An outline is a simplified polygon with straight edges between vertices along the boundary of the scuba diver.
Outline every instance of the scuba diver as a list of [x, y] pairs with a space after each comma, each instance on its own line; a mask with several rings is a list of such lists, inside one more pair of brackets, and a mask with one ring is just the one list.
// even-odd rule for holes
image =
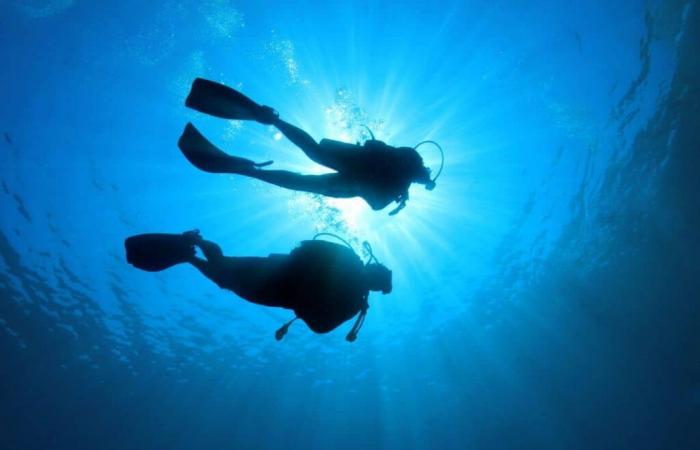
[[[304, 241], [288, 254], [272, 254], [266, 257], [235, 257], [225, 256], [217, 244], [203, 239], [198, 230], [178, 234], [155, 233], [132, 236], [125, 240], [127, 262], [142, 270], [154, 272], [161, 271], [180, 263], [189, 263], [221, 288], [232, 291], [241, 298], [260, 305], [290, 309], [294, 311], [296, 317], [281, 327], [275, 334], [277, 340], [281, 340], [292, 323], [300, 317], [315, 333], [327, 333], [358, 314], [356, 321], [346, 338], [350, 342], [354, 342], [367, 314], [369, 291], [380, 291], [385, 295], [392, 291], [392, 272], [375, 258], [368, 243], [363, 244], [371, 256], [365, 264], [344, 240], [346, 246], [318, 239], [322, 235], [337, 236], [326, 233], [317, 234], [313, 240]], [[200, 249], [205, 258], [196, 256], [195, 246]]]
[[[226, 119], [253, 120], [263, 124], [273, 125], [313, 161], [336, 171], [335, 173], [316, 175], [307, 175], [281, 170], [263, 170], [274, 161], [256, 163], [248, 159], [230, 155], [217, 148], [210, 142], [189, 122], [177, 144], [185, 156], [196, 167], [206, 172], [236, 174], [250, 177], [285, 188], [339, 198], [361, 197], [375, 210], [381, 210], [394, 201], [399, 204], [389, 215], [394, 215], [404, 208], [408, 199], [408, 188], [413, 183], [424, 184], [427, 190], [432, 190], [444, 164], [444, 155], [440, 146], [433, 141], [424, 141], [413, 147], [394, 147], [375, 139], [371, 131], [367, 128], [372, 138], [362, 145], [324, 139], [318, 143], [305, 131], [280, 119], [278, 114], [272, 107], [260, 105], [234, 89], [202, 78], [196, 78], [193, 83], [185, 106], [210, 115]], [[433, 178], [416, 150], [419, 146], [429, 143], [435, 145], [440, 151], [442, 162], [437, 175]]]

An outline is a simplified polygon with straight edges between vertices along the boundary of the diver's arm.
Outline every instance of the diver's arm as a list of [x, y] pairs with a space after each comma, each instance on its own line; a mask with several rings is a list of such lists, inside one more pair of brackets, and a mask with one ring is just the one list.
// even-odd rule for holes
[[399, 204], [396, 208], [389, 212], [390, 217], [391, 216], [395, 215], [399, 212], [406, 207], [406, 202], [407, 202], [409, 198], [408, 192], [407, 190], [395, 198], [397, 199], [394, 200]]
[[369, 291], [365, 291], [362, 296], [359, 314], [352, 328], [348, 334], [347, 333], [346, 340], [349, 342], [354, 342], [357, 338], [357, 336], [364, 322], [367, 311], [369, 307], [368, 301]]
[[364, 307], [360, 312], [356, 319], [355, 323], [349, 333], [347, 334], [346, 339], [349, 342], [354, 342], [357, 338], [357, 336], [364, 322], [365, 317], [367, 312], [367, 307]]

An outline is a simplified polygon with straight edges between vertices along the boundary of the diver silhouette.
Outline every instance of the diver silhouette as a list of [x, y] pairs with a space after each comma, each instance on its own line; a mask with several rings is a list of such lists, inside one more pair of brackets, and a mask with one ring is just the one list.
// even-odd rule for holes
[[419, 146], [428, 143], [436, 145], [444, 159], [441, 147], [433, 141], [423, 141], [415, 147], [394, 147], [375, 139], [371, 132], [372, 139], [366, 141], [363, 145], [323, 139], [318, 143], [305, 131], [280, 119], [278, 114], [272, 107], [260, 105], [236, 90], [213, 81], [197, 78], [193, 83], [185, 105], [206, 114], [226, 119], [251, 120], [264, 124], [273, 125], [313, 161], [336, 171], [335, 173], [316, 175], [306, 175], [284, 170], [263, 170], [273, 162], [256, 163], [247, 159], [227, 154], [213, 145], [189, 122], [177, 144], [185, 156], [196, 167], [206, 172], [236, 174], [250, 177], [285, 188], [339, 198], [361, 197], [375, 210], [381, 210], [394, 201], [399, 204], [389, 215], [393, 215], [404, 208], [408, 199], [408, 189], [412, 183], [424, 184], [427, 190], [432, 190], [442, 169], [442, 164], [436, 176], [431, 179], [430, 172], [416, 150]]
[[[180, 263], [189, 263], [220, 287], [232, 291], [241, 298], [260, 305], [292, 309], [297, 316], [280, 328], [275, 334], [277, 341], [283, 338], [292, 322], [300, 317], [315, 333], [327, 333], [359, 313], [356, 321], [346, 338], [350, 343], [355, 340], [367, 314], [369, 291], [380, 291], [385, 295], [392, 291], [392, 272], [377, 261], [371, 252], [370, 244], [365, 244], [371, 255], [366, 265], [350, 247], [315, 238], [304, 241], [288, 254], [272, 254], [266, 257], [237, 257], [225, 256], [217, 244], [203, 239], [198, 231], [194, 230], [180, 234], [155, 233], [132, 236], [125, 240], [127, 262], [140, 269], [153, 272], [161, 271]], [[199, 248], [205, 257], [201, 258], [196, 255], [195, 247]]]

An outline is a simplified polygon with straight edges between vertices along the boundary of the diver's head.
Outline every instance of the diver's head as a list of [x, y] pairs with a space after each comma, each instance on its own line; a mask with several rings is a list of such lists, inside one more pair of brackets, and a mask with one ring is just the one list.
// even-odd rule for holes
[[388, 268], [381, 264], [377, 263], [371, 263], [366, 265], [364, 269], [365, 273], [365, 282], [368, 289], [372, 291], [380, 291], [384, 294], [389, 294], [392, 290], [392, 272]]
[[426, 189], [431, 190], [435, 188], [435, 183], [431, 177], [431, 170], [424, 165], [422, 158], [414, 148], [406, 147], [401, 147], [401, 150], [405, 151], [406, 159], [405, 163], [406, 165], [405, 169], [411, 178], [411, 182], [417, 183], [425, 185]]
[[426, 190], [433, 190], [436, 186], [435, 182], [431, 177], [431, 171], [428, 167], [422, 166], [416, 170], [416, 174], [414, 180], [414, 182], [425, 185]]

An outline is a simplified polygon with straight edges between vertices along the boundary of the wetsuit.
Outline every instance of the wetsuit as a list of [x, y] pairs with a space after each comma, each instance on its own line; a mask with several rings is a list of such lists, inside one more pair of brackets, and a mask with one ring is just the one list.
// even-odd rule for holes
[[380, 141], [369, 140], [362, 146], [323, 138], [319, 144], [304, 131], [282, 120], [277, 120], [274, 125], [312, 160], [338, 172], [319, 175], [305, 175], [283, 170], [269, 170], [251, 167], [231, 172], [252, 177], [285, 188], [339, 198], [361, 197], [375, 210], [381, 210], [395, 201], [399, 202], [408, 198], [408, 190], [412, 182], [412, 167], [420, 157], [414, 149], [392, 147]]
[[325, 241], [304, 241], [288, 255], [282, 254], [273, 254], [267, 257], [225, 257], [219, 246], [212, 242], [202, 240], [197, 243], [207, 259], [193, 258], [190, 262], [209, 278], [222, 288], [230, 290], [250, 302], [267, 306], [281, 307], [293, 310], [316, 333], [327, 333], [368, 307], [367, 299], [369, 291], [363, 276], [364, 265], [357, 255], [346, 247]]

